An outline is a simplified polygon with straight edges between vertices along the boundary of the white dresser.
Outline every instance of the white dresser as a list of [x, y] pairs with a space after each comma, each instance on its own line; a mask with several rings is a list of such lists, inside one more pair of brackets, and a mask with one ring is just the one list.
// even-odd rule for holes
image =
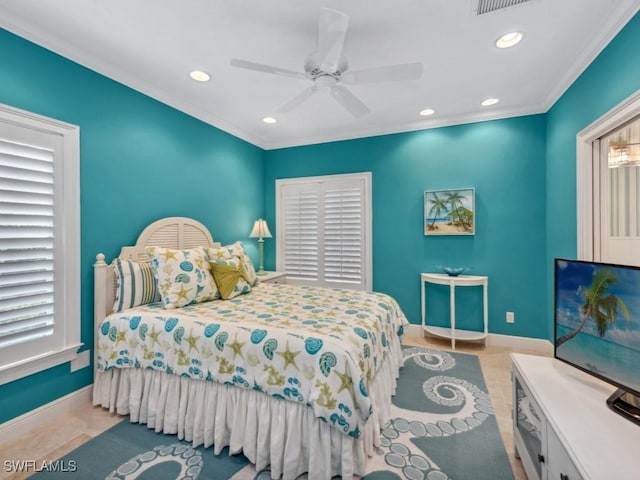
[[511, 357], [513, 365], [513, 410], [514, 444], [530, 480], [609, 480], [640, 480], [640, 426], [611, 411], [605, 401], [615, 391], [614, 387], [569, 365], [552, 358], [513, 353]]

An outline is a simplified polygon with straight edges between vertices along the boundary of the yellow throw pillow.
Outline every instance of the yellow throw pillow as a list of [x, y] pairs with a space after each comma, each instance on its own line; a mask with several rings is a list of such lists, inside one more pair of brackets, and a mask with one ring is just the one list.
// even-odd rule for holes
[[229, 246], [234, 253], [239, 257], [242, 262], [245, 271], [248, 277], [248, 281], [251, 286], [255, 286], [258, 282], [258, 278], [253, 264], [250, 258], [246, 253], [243, 243], [241, 241], [237, 241]]
[[250, 286], [254, 286], [259, 282], [252, 262], [250, 258], [246, 253], [243, 245], [241, 241], [237, 241], [230, 245], [218, 247], [208, 247], [204, 249], [210, 262], [219, 262], [223, 260], [226, 261], [236, 259], [240, 261], [248, 278], [248, 282]]
[[244, 269], [242, 263], [236, 259], [225, 260], [221, 260], [209, 262], [212, 274], [221, 297], [225, 300], [233, 298], [241, 294], [247, 293], [251, 290], [251, 286], [249, 282], [249, 278]]

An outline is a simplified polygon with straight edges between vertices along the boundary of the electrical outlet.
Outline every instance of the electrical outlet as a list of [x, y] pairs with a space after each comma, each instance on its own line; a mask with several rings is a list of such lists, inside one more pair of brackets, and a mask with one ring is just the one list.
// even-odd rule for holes
[[506, 322], [509, 323], [514, 323], [515, 321], [514, 312], [506, 312]]
[[71, 366], [70, 368], [71, 372], [77, 371], [77, 370], [88, 367], [90, 364], [90, 350], [86, 350], [77, 354], [76, 358], [71, 361]]

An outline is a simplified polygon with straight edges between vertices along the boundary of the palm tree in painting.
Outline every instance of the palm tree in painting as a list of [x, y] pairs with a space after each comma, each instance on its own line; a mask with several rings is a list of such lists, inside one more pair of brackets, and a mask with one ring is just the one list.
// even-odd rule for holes
[[471, 231], [473, 223], [473, 212], [465, 207], [461, 206], [456, 209], [457, 215], [465, 231]]
[[612, 271], [607, 269], [599, 269], [595, 272], [592, 284], [588, 287], [581, 287], [582, 294], [584, 298], [584, 303], [580, 308], [581, 320], [578, 326], [572, 331], [560, 337], [556, 341], [556, 348], [574, 337], [579, 333], [586, 323], [589, 317], [595, 321], [598, 333], [600, 337], [604, 336], [608, 326], [614, 323], [619, 311], [628, 323], [630, 320], [630, 313], [628, 308], [624, 302], [616, 295], [609, 293], [611, 286], [618, 283], [618, 279]]
[[428, 228], [432, 230], [436, 229], [435, 222], [442, 212], [442, 211], [447, 209], [448, 203], [446, 199], [439, 197], [437, 193], [432, 193], [431, 203], [432, 203], [431, 207], [429, 210], [429, 215], [431, 215], [433, 220], [431, 224]]
[[472, 216], [473, 214], [470, 210], [463, 206], [463, 200], [466, 198], [457, 191], [453, 192], [449, 192], [445, 195], [447, 196], [446, 201], [448, 204], [450, 209], [449, 215], [455, 218], [454, 224], [463, 228], [464, 231], [472, 231]]
[[447, 192], [445, 201], [448, 205], [450, 209], [449, 214], [453, 216], [456, 220], [457, 224], [464, 226], [463, 222], [460, 215], [459, 209], [463, 207], [462, 200], [465, 198], [457, 191], [453, 191], [451, 192]]

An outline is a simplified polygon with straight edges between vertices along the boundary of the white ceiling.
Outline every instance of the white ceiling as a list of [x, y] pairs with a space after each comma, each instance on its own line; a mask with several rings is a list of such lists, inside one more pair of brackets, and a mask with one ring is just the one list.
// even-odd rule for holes
[[[545, 112], [640, 8], [640, 0], [533, 0], [483, 15], [476, 15], [478, 0], [187, 0], [1, 0], [0, 5], [0, 26], [107, 76], [256, 145], [267, 149], [406, 131], [520, 115]], [[373, 112], [357, 120], [324, 92], [318, 93], [290, 113], [277, 115], [278, 123], [269, 126], [261, 120], [310, 85], [310, 81], [276, 76], [229, 66], [232, 57], [302, 72], [305, 58], [316, 48], [319, 12], [325, 6], [348, 14], [349, 24], [344, 49], [351, 71], [399, 63], [422, 62], [425, 68], [420, 80], [348, 86]], [[500, 51], [493, 43], [501, 35], [514, 29], [524, 32], [524, 40], [514, 48]], [[212, 75], [209, 83], [195, 83], [187, 74], [194, 69], [204, 70]], [[479, 106], [486, 97], [500, 97], [500, 103], [491, 107]], [[417, 112], [428, 107], [437, 111], [432, 117], [420, 117]]]

